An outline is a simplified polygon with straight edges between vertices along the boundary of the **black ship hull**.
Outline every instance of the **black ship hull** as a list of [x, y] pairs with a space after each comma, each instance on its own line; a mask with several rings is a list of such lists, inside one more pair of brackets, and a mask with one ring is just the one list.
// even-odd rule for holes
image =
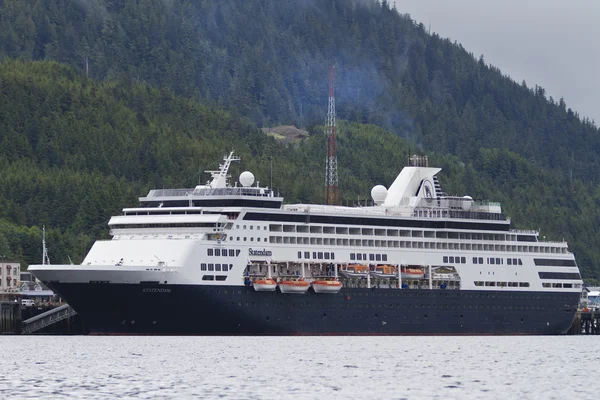
[[252, 287], [240, 287], [185, 285], [129, 284], [88, 283], [82, 284], [53, 282], [49, 285], [63, 297], [81, 316], [93, 334], [156, 335], [425, 335], [478, 335], [561, 334], [566, 332], [572, 324], [579, 300], [577, 293], [408, 289], [381, 289], [347, 288], [336, 294], [317, 294], [310, 289], [306, 294], [283, 294], [278, 290], [274, 292], [256, 292]]

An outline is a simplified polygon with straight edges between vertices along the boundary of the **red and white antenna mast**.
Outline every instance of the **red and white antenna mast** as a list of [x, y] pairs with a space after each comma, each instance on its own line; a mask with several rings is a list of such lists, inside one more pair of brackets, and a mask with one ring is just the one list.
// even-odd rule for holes
[[335, 106], [334, 83], [334, 68], [332, 65], [329, 70], [329, 95], [327, 121], [325, 132], [327, 139], [326, 168], [325, 182], [326, 184], [326, 204], [333, 205], [338, 205], [338, 183], [336, 139], [336, 115]]

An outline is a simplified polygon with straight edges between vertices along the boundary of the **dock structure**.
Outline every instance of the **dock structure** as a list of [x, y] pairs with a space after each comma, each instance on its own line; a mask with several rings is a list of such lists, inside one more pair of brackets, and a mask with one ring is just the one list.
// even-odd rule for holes
[[21, 312], [21, 306], [19, 302], [9, 301], [0, 301], [0, 334], [21, 334], [21, 321], [22, 317]]
[[67, 304], [54, 308], [48, 311], [23, 321], [22, 334], [30, 334], [40, 330], [48, 326], [73, 316], [77, 314], [75, 310]]
[[567, 334], [600, 335], [600, 311], [596, 310], [586, 309], [579, 309], [576, 314], [572, 325]]

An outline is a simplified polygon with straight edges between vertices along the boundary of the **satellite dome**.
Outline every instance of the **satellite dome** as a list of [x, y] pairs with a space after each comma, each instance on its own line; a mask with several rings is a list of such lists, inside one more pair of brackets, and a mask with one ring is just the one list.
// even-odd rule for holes
[[462, 208], [465, 212], [466, 211], [470, 210], [471, 207], [473, 202], [473, 198], [470, 196], [463, 196], [462, 204]]
[[387, 189], [382, 185], [377, 185], [373, 187], [371, 191], [371, 195], [375, 203], [375, 204], [379, 205], [383, 203], [385, 200], [387, 196]]
[[245, 171], [240, 174], [239, 179], [240, 184], [244, 187], [248, 187], [252, 185], [254, 182], [254, 175], [249, 171]]

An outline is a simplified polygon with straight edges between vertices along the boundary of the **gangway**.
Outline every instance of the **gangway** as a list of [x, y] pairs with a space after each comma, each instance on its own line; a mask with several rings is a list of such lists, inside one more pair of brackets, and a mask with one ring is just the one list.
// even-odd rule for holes
[[48, 326], [77, 314], [77, 313], [72, 307], [67, 304], [63, 305], [23, 321], [22, 334], [29, 334], [35, 332]]

